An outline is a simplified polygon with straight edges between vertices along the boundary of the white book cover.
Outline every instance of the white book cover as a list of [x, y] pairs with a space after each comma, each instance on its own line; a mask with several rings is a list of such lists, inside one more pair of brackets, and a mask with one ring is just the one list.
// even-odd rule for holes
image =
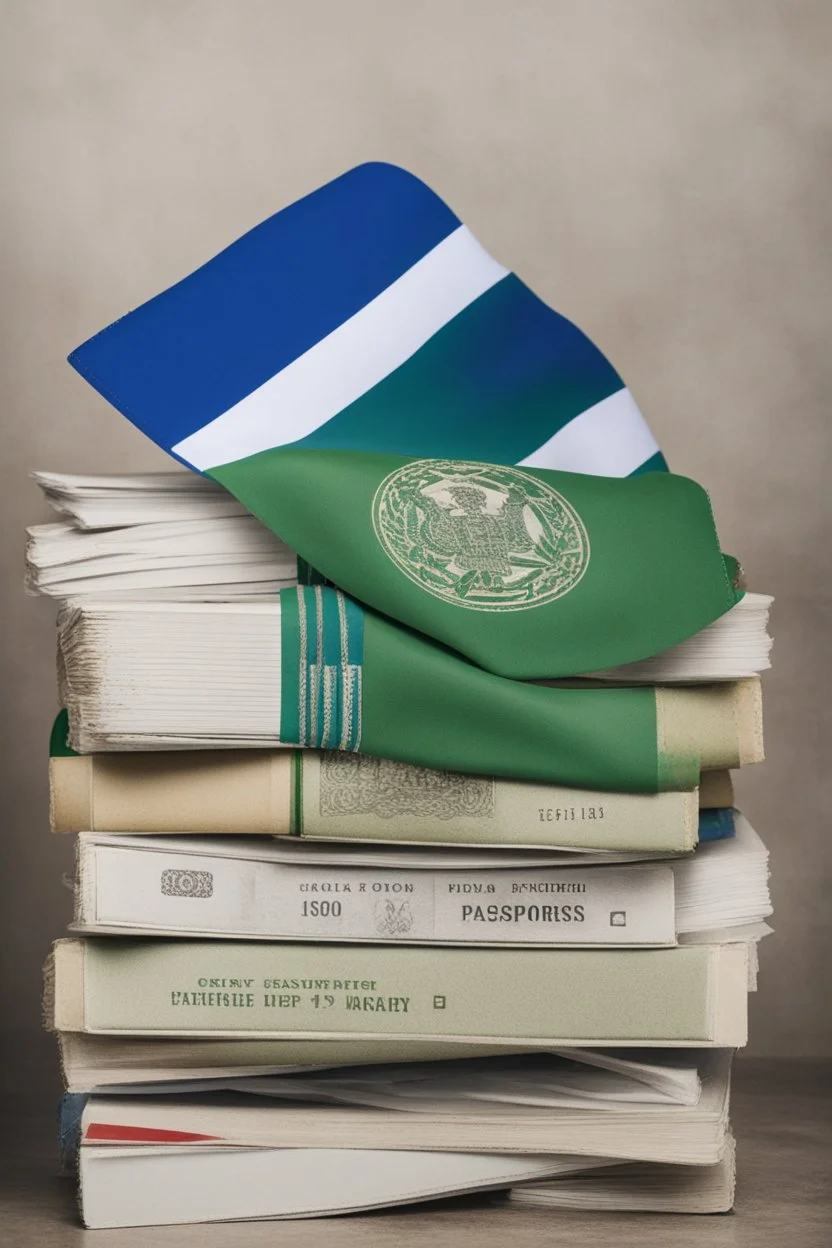
[[675, 944], [673, 871], [667, 865], [429, 870], [407, 868], [288, 863], [266, 858], [258, 847], [252, 847], [251, 856], [217, 856], [189, 841], [124, 840], [90, 835], [79, 840], [79, 871], [75, 930], [227, 936], [233, 938], [476, 944], [665, 946]]
[[226, 936], [234, 938], [470, 944], [575, 945], [673, 945], [678, 934], [720, 930], [726, 940], [759, 938], [743, 930], [770, 915], [767, 850], [748, 822], [738, 814], [735, 837], [700, 845], [694, 854], [665, 863], [602, 866], [604, 855], [551, 855], [442, 852], [392, 848], [380, 850], [279, 841], [109, 836], [89, 833], [79, 835], [75, 931]]
[[278, 1149], [115, 1148], [104, 1146], [82, 1149], [79, 1169], [81, 1214], [85, 1225], [90, 1229], [323, 1216], [401, 1205], [469, 1192], [506, 1189], [515, 1184], [606, 1164], [603, 1159], [569, 1157], [534, 1157], [397, 1151]]

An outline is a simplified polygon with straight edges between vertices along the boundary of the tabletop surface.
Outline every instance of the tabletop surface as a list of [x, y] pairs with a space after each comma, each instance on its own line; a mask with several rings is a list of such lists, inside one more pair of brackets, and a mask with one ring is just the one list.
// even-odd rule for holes
[[735, 1213], [715, 1216], [584, 1213], [502, 1207], [481, 1196], [399, 1210], [321, 1220], [227, 1224], [85, 1232], [78, 1222], [72, 1180], [55, 1177], [54, 1106], [36, 1082], [5, 1097], [0, 1170], [0, 1240], [17, 1248], [116, 1248], [255, 1248], [278, 1245], [282, 1248], [401, 1248], [401, 1244], [482, 1248], [510, 1244], [512, 1248], [552, 1245], [561, 1248], [752, 1248], [827, 1248], [832, 1242], [832, 1062], [739, 1059], [735, 1066], [732, 1119], [738, 1142], [738, 1186]]

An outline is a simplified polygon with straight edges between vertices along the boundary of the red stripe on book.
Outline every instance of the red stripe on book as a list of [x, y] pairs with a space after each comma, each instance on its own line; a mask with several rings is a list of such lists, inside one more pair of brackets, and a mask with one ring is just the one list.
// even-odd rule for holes
[[92, 1123], [85, 1129], [84, 1140], [89, 1142], [96, 1141], [173, 1144], [200, 1141], [219, 1141], [223, 1137], [188, 1132], [101, 1123]]

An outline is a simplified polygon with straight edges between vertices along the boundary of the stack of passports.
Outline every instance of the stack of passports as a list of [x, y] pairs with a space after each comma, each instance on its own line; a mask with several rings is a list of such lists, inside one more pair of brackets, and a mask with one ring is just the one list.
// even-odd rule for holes
[[694, 481], [671, 473], [624, 382], [594, 344], [493, 259], [431, 190], [395, 166], [365, 165], [277, 214], [186, 278], [83, 343], [69, 361], [111, 404], [191, 472], [103, 477], [36, 474], [60, 520], [28, 531], [27, 587], [58, 602], [58, 705], [49, 770], [52, 829], [77, 835], [74, 919], [45, 966], [44, 1014], [59, 1043], [66, 1090], [59, 1119], [63, 1162], [79, 1174], [81, 1215], [90, 1228], [333, 1215], [477, 1191], [507, 1206], [705, 1213], [731, 1209], [735, 1181], [729, 1067], [747, 1038], [747, 1005], [770, 912], [766, 847], [734, 806], [730, 771], [763, 760], [760, 676], [769, 667], [768, 596], [745, 591], [740, 563], [721, 549], [709, 497]]
[[[49, 767], [52, 830], [77, 834], [74, 920], [45, 969], [45, 1015], [59, 1039], [67, 1093], [62, 1111], [65, 1152], [80, 1175], [82, 1213], [89, 1226], [325, 1215], [477, 1190], [516, 1206], [706, 1212], [732, 1207], [735, 1149], [728, 1118], [730, 1055], [747, 1040], [747, 993], [756, 987], [758, 942], [769, 930], [768, 854], [734, 804], [731, 770], [763, 759], [759, 671], [768, 665], [767, 597], [748, 595], [713, 625], [658, 656], [565, 680], [515, 683], [481, 671], [379, 617], [364, 618], [361, 653], [340, 653], [302, 669], [295, 633], [299, 604], [323, 625], [343, 608], [331, 586], [286, 588], [277, 600], [246, 601], [227, 585], [196, 591], [175, 550], [161, 584], [143, 597], [121, 569], [83, 563], [58, 628], [61, 710], [52, 729]], [[96, 536], [78, 523], [88, 497], [110, 521], [127, 499], [185, 511], [180, 521], [134, 516], [142, 557], [193, 525], [244, 534], [257, 520], [188, 513], [223, 502], [217, 489], [166, 488], [163, 477], [138, 490], [83, 477], [66, 532], [52, 531], [43, 547]], [[314, 678], [337, 686], [340, 737], [315, 714]], [[344, 1178], [322, 1190], [306, 1178], [325, 1164]]]

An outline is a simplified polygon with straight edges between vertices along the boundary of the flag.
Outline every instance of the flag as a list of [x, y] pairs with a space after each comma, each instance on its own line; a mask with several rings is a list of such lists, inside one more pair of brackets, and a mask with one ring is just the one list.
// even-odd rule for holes
[[280, 591], [280, 648], [279, 737], [281, 744], [355, 751], [430, 768], [523, 779], [582, 788], [645, 792], [696, 787], [703, 766], [735, 766], [742, 762], [737, 725], [740, 685], [699, 686], [694, 689], [554, 687], [501, 678], [476, 666], [422, 636], [360, 606], [332, 587], [318, 585]]
[[320, 574], [361, 602], [455, 650], [488, 671], [518, 680], [568, 677], [643, 659], [686, 639], [731, 608], [738, 598], [719, 548], [708, 497], [696, 484], [666, 472], [654, 440], [618, 374], [583, 333], [547, 306], [487, 254], [447, 206], [417, 178], [389, 164], [360, 166], [267, 220], [179, 283], [110, 326], [71, 354], [71, 363], [113, 404], [170, 453], [221, 483]]
[[416, 177], [393, 165], [372, 162], [355, 168], [266, 220], [177, 284], [105, 329], [73, 352], [69, 362], [111, 403], [164, 449], [201, 473], [286, 445], [455, 458], [621, 477], [667, 467], [656, 443], [620, 375], [587, 337], [488, 254], [446, 204]]
[[515, 679], [551, 679], [581, 675], [650, 657], [685, 640], [733, 607], [742, 595], [732, 584], [733, 566], [721, 554], [708, 495], [696, 482], [671, 473], [652, 473], [621, 479], [459, 460], [405, 457], [368, 452], [284, 448], [216, 469], [212, 474], [321, 575], [359, 601], [457, 651], [487, 671]]

